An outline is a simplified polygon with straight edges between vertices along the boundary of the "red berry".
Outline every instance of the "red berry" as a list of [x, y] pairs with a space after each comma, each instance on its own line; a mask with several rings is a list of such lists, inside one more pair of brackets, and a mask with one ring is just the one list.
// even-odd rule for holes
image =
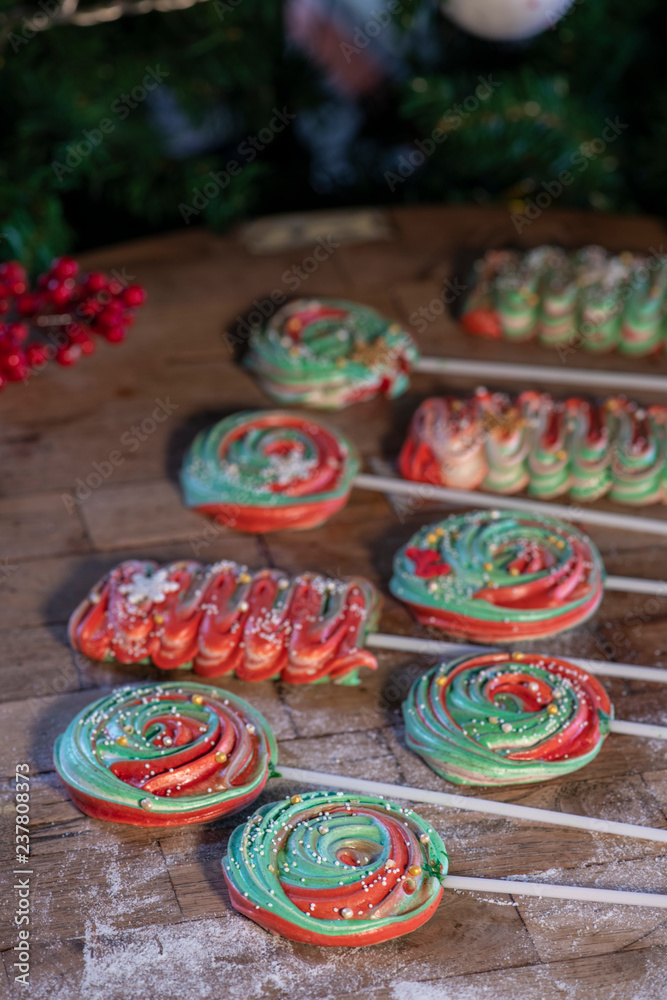
[[0, 264], [0, 278], [3, 279], [3, 283], [11, 284], [15, 282], [26, 282], [27, 276], [25, 269], [18, 261], [10, 261]]
[[108, 280], [106, 275], [100, 272], [94, 272], [89, 274], [85, 280], [85, 286], [86, 290], [95, 293], [100, 291], [106, 288]]
[[13, 343], [17, 345], [23, 343], [28, 337], [29, 333], [29, 329], [26, 324], [17, 322], [7, 323], [5, 329], [6, 333]]
[[40, 297], [33, 294], [27, 293], [19, 296], [16, 302], [16, 307], [19, 314], [23, 316], [31, 315], [38, 311], [42, 305], [42, 301]]
[[106, 340], [111, 343], [118, 343], [124, 340], [127, 334], [127, 332], [125, 328], [121, 326], [115, 326], [101, 331]]
[[91, 338], [86, 336], [86, 338], [78, 342], [82, 355], [89, 355], [93, 353], [96, 348], [96, 344]]
[[5, 355], [2, 359], [2, 364], [3, 370], [9, 381], [22, 381], [27, 377], [28, 371], [27, 361], [25, 353], [14, 349], [12, 352]]
[[111, 328], [119, 325], [122, 315], [122, 310], [116, 306], [108, 305], [99, 314], [96, 319], [96, 326], [103, 328]]
[[33, 343], [28, 345], [25, 352], [28, 365], [33, 368], [40, 368], [48, 362], [49, 358], [49, 353], [48, 349], [45, 345]]
[[0, 266], [0, 277], [3, 285], [10, 294], [17, 295], [23, 294], [26, 290], [27, 286], [27, 275], [25, 270], [18, 262], [12, 261]]
[[76, 323], [72, 323], [65, 326], [65, 331], [69, 337], [72, 343], [81, 343], [87, 339], [88, 339], [88, 333], [86, 329], [82, 324]]
[[78, 312], [84, 319], [91, 320], [101, 312], [104, 307], [96, 299], [91, 297], [82, 301], [78, 307]]
[[44, 294], [48, 301], [52, 302], [57, 308], [65, 306], [70, 301], [71, 295], [71, 289], [67, 287], [66, 282], [61, 282], [56, 279], [49, 280], [48, 291]]
[[116, 278], [110, 278], [108, 284], [108, 289], [110, 293], [114, 296], [120, 296], [124, 290], [125, 286], [124, 286], [123, 282]]
[[55, 356], [57, 362], [64, 366], [70, 366], [76, 363], [79, 359], [81, 355], [81, 349], [79, 345], [75, 344], [69, 344], [58, 349]]
[[79, 265], [73, 258], [64, 256], [53, 261], [50, 269], [51, 273], [60, 278], [70, 278], [77, 274], [79, 270]]
[[4, 314], [8, 312], [9, 308], [9, 303], [6, 298], [0, 297], [0, 314]]
[[139, 307], [145, 302], [147, 296], [145, 291], [140, 285], [130, 285], [122, 292], [122, 301], [129, 307]]

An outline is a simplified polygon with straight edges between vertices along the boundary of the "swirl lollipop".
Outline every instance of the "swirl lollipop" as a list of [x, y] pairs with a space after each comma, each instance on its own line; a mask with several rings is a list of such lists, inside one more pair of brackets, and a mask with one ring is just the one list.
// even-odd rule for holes
[[457, 784], [482, 785], [507, 785], [534, 782], [566, 774], [586, 765], [598, 754], [613, 717], [613, 709], [606, 693], [594, 676], [564, 660], [517, 652], [509, 654], [495, 653], [467, 656], [436, 667], [415, 682], [403, 706], [407, 745], [439, 775]]
[[282, 412], [242, 412], [225, 419], [197, 436], [187, 454], [180, 476], [186, 504], [242, 531], [261, 533], [289, 528], [304, 529], [320, 525], [346, 504], [359, 464], [355, 449], [339, 433], [335, 433], [312, 420]]
[[434, 913], [442, 895], [441, 879], [447, 874], [448, 859], [443, 842], [432, 827], [411, 810], [374, 797], [315, 792], [263, 806], [244, 826], [237, 827], [230, 838], [227, 855], [223, 858], [223, 871], [234, 907], [266, 929], [298, 942], [331, 946], [355, 946], [373, 944], [406, 934], [425, 923]]
[[298, 298], [277, 311], [263, 330], [252, 334], [246, 365], [257, 375], [267, 393], [281, 402], [336, 409], [381, 395], [393, 398], [403, 393], [408, 385], [408, 372], [418, 358], [417, 348], [408, 333], [370, 308], [346, 301], [334, 299], [310, 300]]
[[595, 611], [602, 597], [605, 570], [595, 545], [586, 535], [554, 518], [532, 516], [518, 512], [484, 511], [451, 516], [436, 525], [424, 527], [396, 555], [390, 589], [395, 596], [409, 604], [420, 622], [438, 626], [452, 636], [485, 643], [506, 642], [550, 636], [583, 622]]
[[120, 688], [83, 709], [55, 742], [55, 767], [72, 800], [83, 812], [95, 818], [148, 827], [183, 825], [207, 821], [239, 810], [257, 798], [267, 781], [271, 762], [277, 759], [276, 739], [262, 715], [247, 702], [231, 693], [193, 683], [169, 683]]

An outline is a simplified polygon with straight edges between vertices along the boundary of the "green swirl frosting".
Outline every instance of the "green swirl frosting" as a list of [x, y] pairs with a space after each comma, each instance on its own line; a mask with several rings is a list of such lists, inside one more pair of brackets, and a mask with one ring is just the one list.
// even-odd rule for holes
[[246, 366], [256, 374], [267, 392], [280, 401], [336, 409], [383, 393], [391, 398], [401, 395], [409, 385], [408, 372], [418, 358], [417, 349], [409, 334], [397, 324], [386, 319], [373, 309], [343, 300], [333, 299], [300, 299], [288, 303], [269, 320], [265, 328], [252, 334]]
[[119, 688], [83, 709], [56, 741], [54, 755], [56, 769], [76, 804], [91, 816], [139, 825], [170, 825], [195, 822], [237, 810], [257, 798], [267, 780], [270, 762], [278, 760], [275, 738], [263, 716], [242, 698], [220, 689], [193, 683], [167, 682]]
[[234, 906], [259, 924], [293, 940], [329, 945], [369, 944], [408, 932], [429, 918], [443, 893], [440, 881], [447, 873], [448, 859], [443, 842], [435, 830], [413, 811], [378, 798], [330, 792], [312, 792], [263, 806], [242, 826], [233, 831], [222, 865]]
[[590, 675], [566, 661], [535, 655], [516, 653], [467, 656], [434, 668], [415, 682], [403, 706], [407, 747], [422, 757], [437, 774], [457, 784], [500, 785], [534, 782], [569, 773], [589, 763], [600, 750], [613, 718], [613, 709], [604, 688]]

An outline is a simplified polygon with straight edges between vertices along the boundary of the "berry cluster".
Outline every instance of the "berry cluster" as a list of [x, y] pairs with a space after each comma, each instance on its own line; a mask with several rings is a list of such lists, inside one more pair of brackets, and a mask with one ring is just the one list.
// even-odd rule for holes
[[74, 365], [82, 356], [91, 354], [95, 349], [94, 333], [113, 344], [122, 341], [135, 318], [130, 310], [140, 306], [145, 302], [146, 294], [141, 286], [124, 284], [120, 279], [97, 272], [80, 275], [77, 262], [66, 256], [55, 260], [48, 271], [38, 277], [34, 290], [29, 290], [25, 269], [16, 261], [0, 264], [0, 389], [9, 381], [25, 381], [31, 373], [39, 372], [52, 359], [64, 366]]

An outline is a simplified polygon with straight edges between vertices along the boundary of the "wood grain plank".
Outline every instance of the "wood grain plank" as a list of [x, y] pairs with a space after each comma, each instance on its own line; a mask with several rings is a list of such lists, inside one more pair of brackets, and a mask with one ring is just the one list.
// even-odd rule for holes
[[[137, 827], [95, 821], [83, 815], [70, 801], [56, 774], [31, 779], [30, 818], [30, 854], [32, 918], [30, 927], [33, 946], [38, 950], [39, 942], [83, 936], [87, 926], [139, 927], [154, 923], [157, 916], [163, 924], [181, 921], [181, 914], [165, 862], [160, 851], [154, 849], [155, 833]], [[0, 927], [0, 942], [3, 949], [12, 946], [17, 938], [14, 922], [15, 894], [10, 883], [2, 893], [5, 897]], [[8, 851], [5, 845], [3, 862], [9, 867]], [[9, 797], [3, 790], [3, 800]]]
[[81, 685], [75, 664], [73, 653], [68, 646], [65, 626], [54, 626], [29, 629], [20, 628], [7, 630], [2, 637], [2, 661], [0, 665], [0, 702], [59, 694], [78, 690]]
[[[425, 982], [414, 978], [366, 993], [363, 1000], [488, 1000], [516, 1000], [517, 995], [528, 1000], [588, 1000], [594, 997], [604, 997], [608, 1000], [661, 1000], [664, 996], [664, 970], [667, 964], [667, 949], [656, 947], [633, 953], [623, 952], [612, 955], [602, 955], [569, 961], [540, 964], [467, 976], [458, 976]], [[340, 992], [328, 1000], [340, 1000], [349, 994]]]
[[63, 503], [60, 495], [56, 493], [42, 493], [26, 496], [0, 498], [0, 537], [3, 543], [2, 550], [3, 559], [14, 560], [24, 558], [88, 552], [90, 547], [83, 524], [77, 514], [76, 508], [68, 509]]
[[[180, 489], [166, 479], [151, 483], [113, 485], [97, 490], [82, 507], [81, 511], [91, 538], [99, 551], [195, 538], [202, 532], [204, 524], [202, 517], [184, 506]], [[230, 529], [220, 529], [229, 533]]]
[[[469, 898], [449, 893], [433, 919], [409, 937], [374, 947], [372, 956], [352, 950], [299, 945], [269, 934], [250, 921], [227, 909], [214, 918], [170, 924], [162, 923], [135, 930], [114, 930], [111, 915], [90, 923], [85, 936], [75, 948], [70, 945], [63, 957], [61, 944], [39, 947], [33, 972], [31, 994], [37, 1000], [63, 1000], [72, 996], [72, 989], [89, 1000], [121, 1000], [141, 984], [145, 997], [161, 995], [167, 987], [172, 996], [191, 996], [194, 987], [198, 1000], [262, 1000], [289, 996], [296, 1000], [327, 1000], [333, 993], [365, 996], [381, 982], [400, 982], [405, 979], [434, 978], [444, 967], [451, 974], [508, 966], [515, 962], [535, 962], [536, 954], [514, 907], [492, 907]], [[479, 944], [479, 928], [484, 927], [484, 947]]]

